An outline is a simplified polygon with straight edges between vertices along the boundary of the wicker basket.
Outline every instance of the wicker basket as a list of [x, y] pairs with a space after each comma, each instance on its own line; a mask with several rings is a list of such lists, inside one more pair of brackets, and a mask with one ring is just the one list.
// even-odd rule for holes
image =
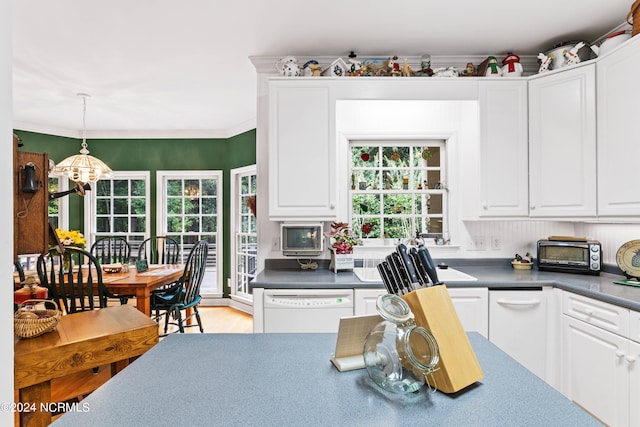
[[[56, 302], [51, 300], [29, 299], [20, 304], [14, 315], [14, 331], [17, 336], [23, 338], [32, 338], [54, 330], [59, 322], [62, 315]], [[44, 303], [50, 303], [55, 305], [56, 309], [44, 309]]]
[[627, 21], [632, 27], [632, 37], [640, 33], [640, 0], [636, 0], [632, 5], [629, 12], [627, 16]]

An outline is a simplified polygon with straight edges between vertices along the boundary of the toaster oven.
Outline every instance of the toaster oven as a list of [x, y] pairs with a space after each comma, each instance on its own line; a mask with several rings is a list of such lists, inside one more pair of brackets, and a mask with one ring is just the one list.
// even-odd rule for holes
[[599, 275], [602, 265], [602, 257], [601, 244], [597, 241], [584, 238], [564, 237], [556, 237], [552, 236], [547, 239], [542, 239], [537, 242], [537, 266], [539, 270], [553, 271], [586, 274]]

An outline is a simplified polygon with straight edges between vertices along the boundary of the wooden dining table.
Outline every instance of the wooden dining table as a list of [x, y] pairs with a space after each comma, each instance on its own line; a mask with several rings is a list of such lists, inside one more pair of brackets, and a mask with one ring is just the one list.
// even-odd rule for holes
[[14, 386], [18, 393], [18, 400], [15, 404], [20, 426], [45, 426], [51, 424], [51, 413], [61, 402], [51, 402], [51, 380], [104, 365], [111, 364], [111, 374], [115, 375], [131, 361], [144, 353], [158, 343], [158, 326], [154, 321], [129, 305], [119, 305], [102, 309], [76, 313], [62, 316], [55, 330], [30, 339], [14, 338]]
[[150, 265], [147, 271], [141, 272], [137, 272], [135, 268], [130, 268], [128, 272], [108, 273], [103, 272], [103, 282], [109, 291], [119, 294], [131, 294], [136, 296], [136, 308], [150, 317], [151, 313], [151, 307], [150, 300], [151, 292], [169, 284], [176, 282], [181, 276], [184, 269], [184, 265], [173, 264], [169, 265]]

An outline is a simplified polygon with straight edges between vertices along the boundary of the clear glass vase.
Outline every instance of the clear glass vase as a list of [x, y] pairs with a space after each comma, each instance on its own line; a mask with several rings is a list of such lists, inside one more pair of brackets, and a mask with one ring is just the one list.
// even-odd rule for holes
[[396, 393], [408, 393], [417, 391], [426, 383], [426, 376], [434, 372], [439, 359], [439, 353], [436, 340], [428, 330], [415, 324], [414, 317], [407, 303], [401, 298], [395, 295], [387, 294], [379, 297], [376, 303], [377, 311], [385, 320], [381, 322], [372, 329], [366, 338], [363, 350], [365, 365], [370, 378], [379, 386], [384, 389]]

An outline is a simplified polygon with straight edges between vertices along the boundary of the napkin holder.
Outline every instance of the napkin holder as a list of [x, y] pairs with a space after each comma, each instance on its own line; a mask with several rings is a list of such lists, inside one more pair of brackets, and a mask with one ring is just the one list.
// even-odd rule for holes
[[483, 373], [466, 333], [462, 326], [445, 285], [438, 285], [416, 290], [402, 296], [409, 306], [415, 317], [416, 324], [429, 330], [438, 343], [440, 359], [437, 365], [439, 369], [427, 378], [428, 383], [432, 386], [445, 393], [455, 393], [476, 382], [483, 378]]

